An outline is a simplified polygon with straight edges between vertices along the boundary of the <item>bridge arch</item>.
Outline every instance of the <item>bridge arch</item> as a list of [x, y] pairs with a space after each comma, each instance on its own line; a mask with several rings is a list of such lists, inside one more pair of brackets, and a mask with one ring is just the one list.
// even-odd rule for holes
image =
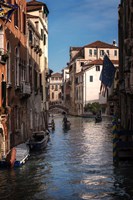
[[68, 114], [69, 113], [69, 109], [63, 105], [59, 104], [53, 104], [55, 105], [51, 105], [49, 106], [49, 110], [51, 110], [57, 108], [61, 109], [61, 110], [66, 112]]

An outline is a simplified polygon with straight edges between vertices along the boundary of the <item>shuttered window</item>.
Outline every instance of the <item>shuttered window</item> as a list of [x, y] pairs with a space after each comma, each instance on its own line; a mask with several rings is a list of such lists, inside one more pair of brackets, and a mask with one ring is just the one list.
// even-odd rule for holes
[[27, 14], [23, 13], [23, 33], [26, 34], [26, 15]]
[[16, 9], [14, 13], [14, 26], [18, 27], [18, 22], [19, 18], [18, 11], [20, 9]]

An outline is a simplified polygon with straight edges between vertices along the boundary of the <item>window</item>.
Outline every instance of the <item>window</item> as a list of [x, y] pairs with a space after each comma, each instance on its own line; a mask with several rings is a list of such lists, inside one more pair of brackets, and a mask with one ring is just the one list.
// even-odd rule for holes
[[92, 49], [89, 49], [89, 56], [92, 56]]
[[39, 26], [39, 22], [37, 21], [35, 21], [36, 30], [38, 30]]
[[35, 65], [34, 72], [34, 86], [35, 94], [37, 94], [37, 87], [38, 85], [37, 86], [38, 80], [38, 75], [36, 69], [35, 71], [36, 67]]
[[26, 15], [27, 14], [23, 13], [23, 33], [26, 34]]
[[61, 99], [61, 91], [58, 95], [58, 99]]
[[30, 58], [29, 60], [29, 81], [32, 88], [32, 63]]
[[40, 72], [39, 77], [39, 86], [41, 89], [42, 83], [42, 74]]
[[6, 105], [6, 81], [4, 80], [4, 76], [2, 73], [2, 79], [1, 86], [2, 92], [1, 93], [2, 105], [5, 109]]
[[93, 82], [93, 76], [90, 76], [90, 82]]
[[100, 71], [100, 66], [96, 66], [96, 71]]
[[15, 53], [15, 86], [17, 86], [17, 88], [20, 84], [19, 70], [19, 50], [17, 46]]
[[41, 36], [43, 39], [44, 32], [43, 28], [42, 30], [41, 28]]
[[78, 100], [78, 88], [76, 88], [76, 100]]
[[75, 83], [78, 84], [78, 77], [75, 78]]
[[97, 56], [97, 49], [94, 49], [94, 56]]
[[32, 43], [33, 41], [32, 35], [32, 31], [30, 29], [29, 32], [29, 42]]
[[59, 90], [58, 89], [58, 85], [55, 85], [55, 91]]
[[108, 56], [110, 55], [109, 50], [106, 51]]
[[40, 72], [39, 77], [39, 82], [40, 92], [42, 93], [43, 88], [42, 87], [42, 74]]
[[52, 99], [54, 99], [54, 92], [52, 92]]
[[114, 56], [117, 56], [117, 50], [114, 50]]
[[11, 58], [10, 60], [11, 47], [8, 41], [7, 46], [7, 51], [9, 56], [7, 60], [7, 84], [11, 84]]
[[100, 56], [104, 56], [104, 50], [100, 50]]
[[52, 89], [54, 89], [54, 85], [52, 85]]
[[46, 45], [46, 35], [44, 33], [43, 40], [44, 45]]
[[79, 63], [82, 65], [80, 66], [84, 66], [84, 62]]
[[26, 64], [25, 66], [25, 61], [21, 60], [20, 61], [20, 65], [19, 63], [20, 69], [20, 80], [21, 82], [26, 80], [26, 67], [25, 69]]
[[16, 9], [14, 13], [14, 26], [18, 27], [19, 14], [18, 13], [19, 9]]

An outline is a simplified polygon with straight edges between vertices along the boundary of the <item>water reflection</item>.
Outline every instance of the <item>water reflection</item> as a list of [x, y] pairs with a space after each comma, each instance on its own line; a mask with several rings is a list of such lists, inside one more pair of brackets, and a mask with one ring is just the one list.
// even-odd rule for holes
[[84, 199], [89, 200], [125, 200], [132, 199], [133, 195], [132, 185], [133, 185], [132, 165], [126, 166], [128, 165], [123, 164], [117, 168], [113, 168], [112, 153], [112, 144], [111, 123], [110, 119], [103, 119], [103, 123], [95, 124], [94, 119], [71, 118], [71, 129], [66, 131], [62, 130], [62, 120], [60, 117], [55, 119], [55, 125], [56, 123], [55, 131], [51, 133], [51, 137], [47, 149], [42, 152], [32, 154], [28, 162], [21, 168], [9, 170], [0, 170], [0, 199], [13, 200], [66, 200], [64, 199], [73, 200], [79, 200]]

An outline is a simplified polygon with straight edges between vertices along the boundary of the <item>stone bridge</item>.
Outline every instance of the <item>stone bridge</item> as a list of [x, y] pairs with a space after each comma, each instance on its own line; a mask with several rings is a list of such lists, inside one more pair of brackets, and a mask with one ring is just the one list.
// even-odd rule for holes
[[65, 106], [62, 104], [53, 104], [55, 105], [51, 105], [49, 106], [49, 110], [51, 110], [56, 108], [60, 109], [64, 111], [68, 114], [69, 113], [69, 109]]

